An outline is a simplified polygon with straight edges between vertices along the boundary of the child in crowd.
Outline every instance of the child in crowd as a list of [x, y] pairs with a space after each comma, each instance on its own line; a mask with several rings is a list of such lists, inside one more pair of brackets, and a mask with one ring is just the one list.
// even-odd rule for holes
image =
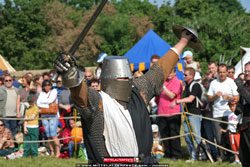
[[152, 155], [152, 156], [157, 160], [161, 159], [164, 155], [164, 150], [162, 144], [162, 142], [158, 140], [160, 139], [159, 134], [159, 129], [158, 125], [154, 124], [152, 124], [153, 140]]
[[[28, 102], [30, 106], [27, 109], [25, 113], [25, 118], [27, 118], [30, 120], [26, 120], [25, 119], [24, 124], [25, 141], [36, 141], [38, 140], [39, 128], [38, 120], [39, 114], [39, 109], [36, 105], [35, 103], [36, 97], [35, 95], [29, 95], [28, 98]], [[24, 157], [28, 157], [30, 154], [33, 158], [34, 157], [38, 156], [38, 143], [24, 143]]]
[[8, 155], [6, 155], [5, 159], [12, 159], [24, 157], [23, 156], [24, 151], [23, 146], [23, 140], [24, 136], [22, 132], [18, 132], [15, 136], [16, 142], [18, 145], [17, 151], [14, 152]]
[[[69, 151], [70, 158], [71, 157], [73, 157], [75, 152], [76, 152], [78, 158], [79, 158], [87, 160], [87, 154], [86, 149], [84, 143], [82, 139], [80, 140], [74, 139], [77, 140], [77, 144], [75, 147], [75, 142], [73, 137], [72, 140], [70, 141], [68, 145]], [[83, 134], [82, 134], [78, 132], [82, 132], [82, 126], [80, 121], [78, 121], [75, 123], [75, 127], [71, 130], [71, 134], [72, 138], [74, 135], [83, 137]], [[75, 149], [76, 146], [76, 151]]]
[[[233, 124], [228, 124], [228, 125], [227, 129], [221, 129], [221, 131], [225, 133], [228, 132], [229, 132], [229, 136], [231, 147], [234, 152], [238, 152], [239, 150], [240, 137], [240, 133], [239, 133], [236, 131], [237, 125], [239, 122], [239, 117], [234, 114], [235, 110], [236, 110], [237, 102], [235, 101], [233, 101], [228, 103], [231, 111], [233, 112], [229, 115], [228, 116], [228, 122]], [[235, 154], [235, 162], [234, 160], [233, 164], [241, 164], [238, 154]]]

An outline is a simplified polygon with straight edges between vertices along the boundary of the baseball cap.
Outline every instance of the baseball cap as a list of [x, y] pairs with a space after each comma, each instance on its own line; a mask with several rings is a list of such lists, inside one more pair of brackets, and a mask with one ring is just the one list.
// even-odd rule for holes
[[159, 128], [158, 125], [154, 124], [152, 124], [152, 132], [159, 132]]
[[183, 57], [182, 58], [188, 57], [192, 57], [193, 55], [194, 54], [190, 51], [186, 51], [183, 53]]
[[30, 102], [35, 102], [36, 100], [36, 96], [34, 95], [29, 95], [27, 99], [29, 103]]
[[104, 58], [108, 56], [107, 53], [101, 53], [98, 57], [97, 63], [102, 63]]

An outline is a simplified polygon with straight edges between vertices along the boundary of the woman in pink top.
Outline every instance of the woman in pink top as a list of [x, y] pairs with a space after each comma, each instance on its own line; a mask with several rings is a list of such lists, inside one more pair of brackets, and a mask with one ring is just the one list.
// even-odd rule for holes
[[[163, 87], [163, 91], [161, 93], [159, 100], [158, 109], [158, 113], [159, 115], [164, 114], [170, 114], [160, 117], [159, 116], [158, 125], [159, 125], [161, 138], [163, 138], [175, 136], [180, 135], [181, 116], [180, 113], [180, 105], [176, 105], [174, 108], [170, 108], [170, 104], [176, 100], [180, 99], [182, 91], [182, 86], [180, 81], [176, 76], [176, 69], [173, 69], [167, 79], [164, 83]], [[171, 158], [174, 160], [183, 158], [182, 157], [180, 141], [180, 137], [176, 139], [166, 140], [162, 142], [164, 142], [165, 150], [165, 155], [163, 155], [167, 158]]]

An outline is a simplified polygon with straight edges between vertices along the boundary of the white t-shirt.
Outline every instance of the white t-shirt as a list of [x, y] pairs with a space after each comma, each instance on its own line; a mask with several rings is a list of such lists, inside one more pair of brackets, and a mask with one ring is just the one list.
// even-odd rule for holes
[[[227, 77], [226, 81], [220, 82], [218, 77], [217, 79], [211, 82], [207, 95], [211, 96], [215, 95], [218, 91], [222, 92], [223, 95], [236, 96], [240, 94], [237, 91], [237, 87], [235, 83], [232, 79]], [[215, 118], [219, 117], [228, 116], [231, 112], [228, 105], [228, 100], [224, 100], [221, 95], [214, 101], [213, 110], [213, 117]]]
[[236, 132], [237, 125], [239, 121], [239, 117], [237, 116], [232, 112], [232, 113], [228, 115], [228, 122], [230, 123], [234, 123], [232, 124], [228, 124], [228, 125], [227, 129], [231, 132], [233, 133], [237, 133]]

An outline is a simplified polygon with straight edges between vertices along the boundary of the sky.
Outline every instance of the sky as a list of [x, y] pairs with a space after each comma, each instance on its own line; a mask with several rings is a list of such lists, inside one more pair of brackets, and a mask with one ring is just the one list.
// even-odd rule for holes
[[[242, 4], [243, 8], [245, 8], [248, 13], [249, 13], [250, 9], [250, 0], [237, 0]], [[165, 1], [165, 2], [169, 0], [149, 0], [151, 3], [156, 4], [159, 6]], [[171, 2], [171, 4], [173, 4], [175, 0], [170, 0]], [[157, 3], [154, 3], [155, 2]]]

